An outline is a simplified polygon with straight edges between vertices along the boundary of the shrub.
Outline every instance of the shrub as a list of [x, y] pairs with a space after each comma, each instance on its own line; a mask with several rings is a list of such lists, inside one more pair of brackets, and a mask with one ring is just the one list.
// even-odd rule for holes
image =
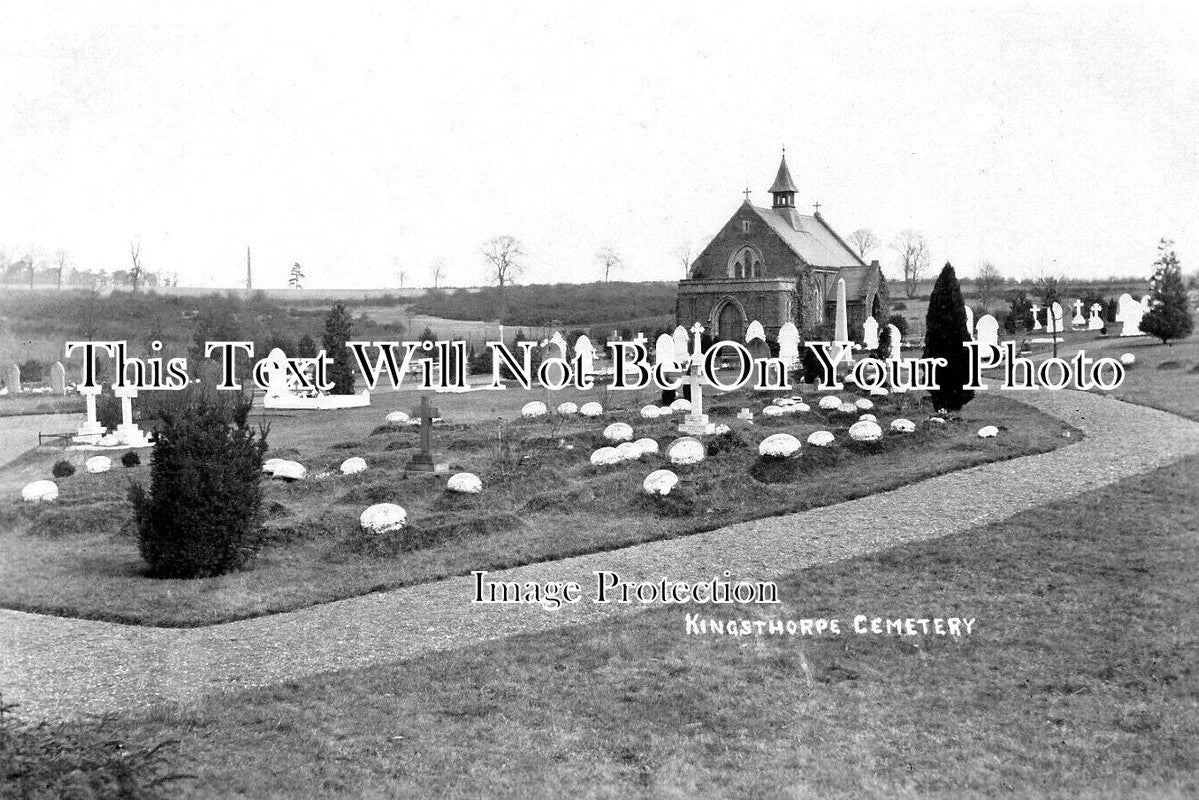
[[138, 527], [139, 549], [153, 576], [187, 578], [218, 575], [244, 566], [253, 558], [260, 544], [262, 455], [266, 450], [266, 429], [251, 430], [247, 422], [251, 402], [244, 395], [231, 403], [220, 403], [197, 396], [181, 412], [168, 414], [157, 436], [151, 458], [150, 491], [135, 483], [128, 490]]
[[968, 353], [963, 344], [968, 338], [964, 303], [954, 268], [947, 262], [939, 275], [930, 297], [926, 323], [924, 358], [944, 358], [945, 366], [935, 367], [933, 371], [934, 383], [939, 387], [929, 393], [935, 409], [957, 412], [974, 397], [974, 392], [964, 388], [968, 378]]
[[[109, 430], [114, 430], [122, 421], [121, 401], [113, 395], [108, 393], [97, 396], [97, 418], [100, 424]], [[148, 397], [157, 394], [170, 394], [161, 392], [146, 393]]]
[[52, 475], [56, 478], [63, 478], [71, 476], [76, 472], [76, 468], [68, 461], [64, 460], [59, 460], [52, 466]]
[[42, 362], [31, 358], [20, 364], [19, 368], [21, 380], [28, 383], [36, 383], [42, 381], [45, 374], [44, 366]]
[[905, 337], [909, 334], [910, 328], [907, 318], [900, 314], [893, 314], [888, 318], [887, 323], [895, 326], [899, 330], [901, 337]]
[[167, 785], [193, 776], [171, 773], [167, 754], [178, 742], [165, 741], [154, 746], [136, 745], [114, 740], [110, 732], [103, 730], [103, 722], [25, 723], [12, 714], [15, 704], [6, 703], [0, 696], [0, 789], [0, 796], [18, 798], [125, 798], [137, 800], [170, 796]]
[[134, 451], [128, 451], [122, 455], [121, 460], [122, 465], [127, 468], [131, 468], [140, 465], [141, 461], [139, 454]]

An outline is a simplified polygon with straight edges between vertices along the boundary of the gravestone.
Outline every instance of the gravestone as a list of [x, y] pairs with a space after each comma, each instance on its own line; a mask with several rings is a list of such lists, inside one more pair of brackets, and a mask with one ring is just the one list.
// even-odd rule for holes
[[1095, 303], [1090, 307], [1091, 314], [1088, 320], [1088, 330], [1102, 330], [1104, 327], [1104, 322], [1100, 316], [1100, 314], [1103, 308], [1102, 304]]
[[445, 465], [437, 463], [432, 447], [432, 436], [433, 420], [440, 414], [439, 410], [431, 405], [427, 395], [422, 395], [419, 407], [412, 412], [420, 419], [420, 450], [412, 456], [405, 468], [406, 472], [417, 472], [432, 473], [446, 469]]
[[102, 387], [98, 385], [91, 387], [80, 385], [79, 393], [85, 397], [87, 419], [78, 427], [75, 439], [76, 443], [95, 444], [106, 432], [107, 428], [99, 423], [97, 412], [97, 397], [102, 393]]
[[584, 334], [577, 339], [574, 346], [574, 351], [576, 358], [581, 359], [581, 367], [583, 374], [594, 374], [595, 349], [588, 337]]
[[1060, 303], [1055, 301], [1048, 310], [1046, 329], [1048, 333], [1056, 337], [1063, 331], [1064, 324], [1064, 314], [1063, 309]]
[[1074, 315], [1071, 322], [1073, 328], [1078, 328], [1085, 327], [1087, 322], [1082, 313], [1083, 303], [1081, 299], [1076, 299], [1073, 305], [1074, 307]]
[[1117, 321], [1123, 324], [1121, 337], [1139, 336], [1144, 335], [1140, 328], [1144, 310], [1142, 304], [1133, 299], [1130, 294], [1126, 293], [1121, 295], [1118, 301]]
[[765, 340], [765, 333], [762, 325], [758, 320], [753, 320], [747, 326], [745, 336], [747, 344], [755, 340]]
[[273, 348], [264, 361], [263, 369], [265, 373], [266, 397], [273, 400], [279, 398], [288, 398], [296, 396], [289, 380], [287, 356], [281, 348]]
[[655, 365], [662, 364], [672, 365], [677, 364], [675, 353], [675, 341], [671, 335], [663, 333], [657, 339], [655, 345], [654, 361]]
[[15, 363], [10, 365], [5, 375], [6, 386], [8, 395], [17, 395], [21, 393], [21, 378], [19, 366]]
[[672, 334], [674, 341], [674, 352], [676, 361], [681, 365], [688, 360], [689, 354], [689, 337], [686, 329], [680, 325], [676, 327]]
[[569, 362], [568, 345], [561, 332], [555, 331], [548, 342], [550, 346], [557, 349], [556, 357], [566, 362]]
[[844, 278], [838, 278], [836, 286], [836, 304], [834, 344], [839, 346], [836, 352], [838, 355], [842, 352], [846, 353], [840, 363], [847, 363], [852, 362], [852, 345], [848, 335], [848, 327], [846, 293], [846, 286]]
[[1039, 317], [1039, 314], [1042, 309], [1039, 305], [1033, 304], [1030, 309], [1033, 320], [1033, 331], [1041, 330], [1042, 328]]
[[694, 336], [694, 359], [692, 360], [686, 385], [689, 390], [690, 411], [685, 417], [683, 423], [677, 428], [680, 432], [695, 435], [702, 435], [714, 433], [715, 425], [711, 423], [708, 416], [703, 412], [702, 363], [702, 347], [701, 336], [705, 329], [703, 325], [697, 322], [690, 328]]
[[877, 350], [879, 346], [879, 339], [878, 335], [879, 327], [879, 323], [875, 320], [873, 316], [868, 316], [863, 324], [863, 344], [865, 349], [869, 351]]
[[901, 334], [897, 326], [893, 324], [888, 324], [888, 328], [890, 349], [889, 358], [893, 360], [900, 360], [902, 357], [901, 353], [902, 347]]
[[975, 323], [973, 310], [970, 306], [966, 305], [964, 309], [965, 313], [967, 334], [972, 341], [975, 337]]
[[999, 325], [996, 318], [988, 313], [978, 319], [976, 326], [976, 342], [982, 345], [989, 345], [998, 347], [998, 333]]
[[66, 375], [64, 366], [60, 361], [54, 363], [51, 368], [51, 389], [54, 394], [66, 395]]
[[779, 329], [778, 340], [780, 348], [779, 356], [788, 367], [793, 367], [799, 362], [799, 346], [800, 338], [797, 326], [788, 321]]
[[117, 426], [115, 433], [123, 445], [131, 447], [142, 447], [149, 446], [150, 442], [146, 435], [133, 420], [132, 402], [138, 395], [138, 390], [131, 386], [118, 387], [114, 385], [113, 394], [121, 400], [122, 410], [122, 423]]
[[1152, 298], [1150, 294], [1146, 294], [1141, 297], [1140, 304], [1144, 313], [1147, 313], [1152, 310], [1151, 302]]

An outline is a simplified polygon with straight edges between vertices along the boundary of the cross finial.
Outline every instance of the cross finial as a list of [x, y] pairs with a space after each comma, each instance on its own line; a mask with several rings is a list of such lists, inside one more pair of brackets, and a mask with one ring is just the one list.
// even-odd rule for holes
[[745, 196], [745, 202], [748, 202], [751, 191], [748, 186], [747, 186], [743, 193]]
[[815, 212], [818, 216], [820, 209], [821, 203], [819, 202], [815, 202], [814, 205]]

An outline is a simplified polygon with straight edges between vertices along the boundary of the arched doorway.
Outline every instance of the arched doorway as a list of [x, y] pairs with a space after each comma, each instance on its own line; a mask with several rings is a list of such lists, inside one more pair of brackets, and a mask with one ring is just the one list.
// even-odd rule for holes
[[735, 303], [730, 301], [725, 303], [719, 312], [717, 322], [718, 340], [743, 342], [746, 321], [744, 315], [739, 306]]

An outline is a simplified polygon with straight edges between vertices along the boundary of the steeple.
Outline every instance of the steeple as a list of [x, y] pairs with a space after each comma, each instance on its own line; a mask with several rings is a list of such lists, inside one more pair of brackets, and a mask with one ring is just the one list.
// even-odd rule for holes
[[773, 196], [772, 208], [776, 209], [785, 208], [795, 209], [795, 194], [797, 190], [788, 168], [785, 156], [785, 148], [784, 146], [781, 162], [775, 180], [769, 190]]

